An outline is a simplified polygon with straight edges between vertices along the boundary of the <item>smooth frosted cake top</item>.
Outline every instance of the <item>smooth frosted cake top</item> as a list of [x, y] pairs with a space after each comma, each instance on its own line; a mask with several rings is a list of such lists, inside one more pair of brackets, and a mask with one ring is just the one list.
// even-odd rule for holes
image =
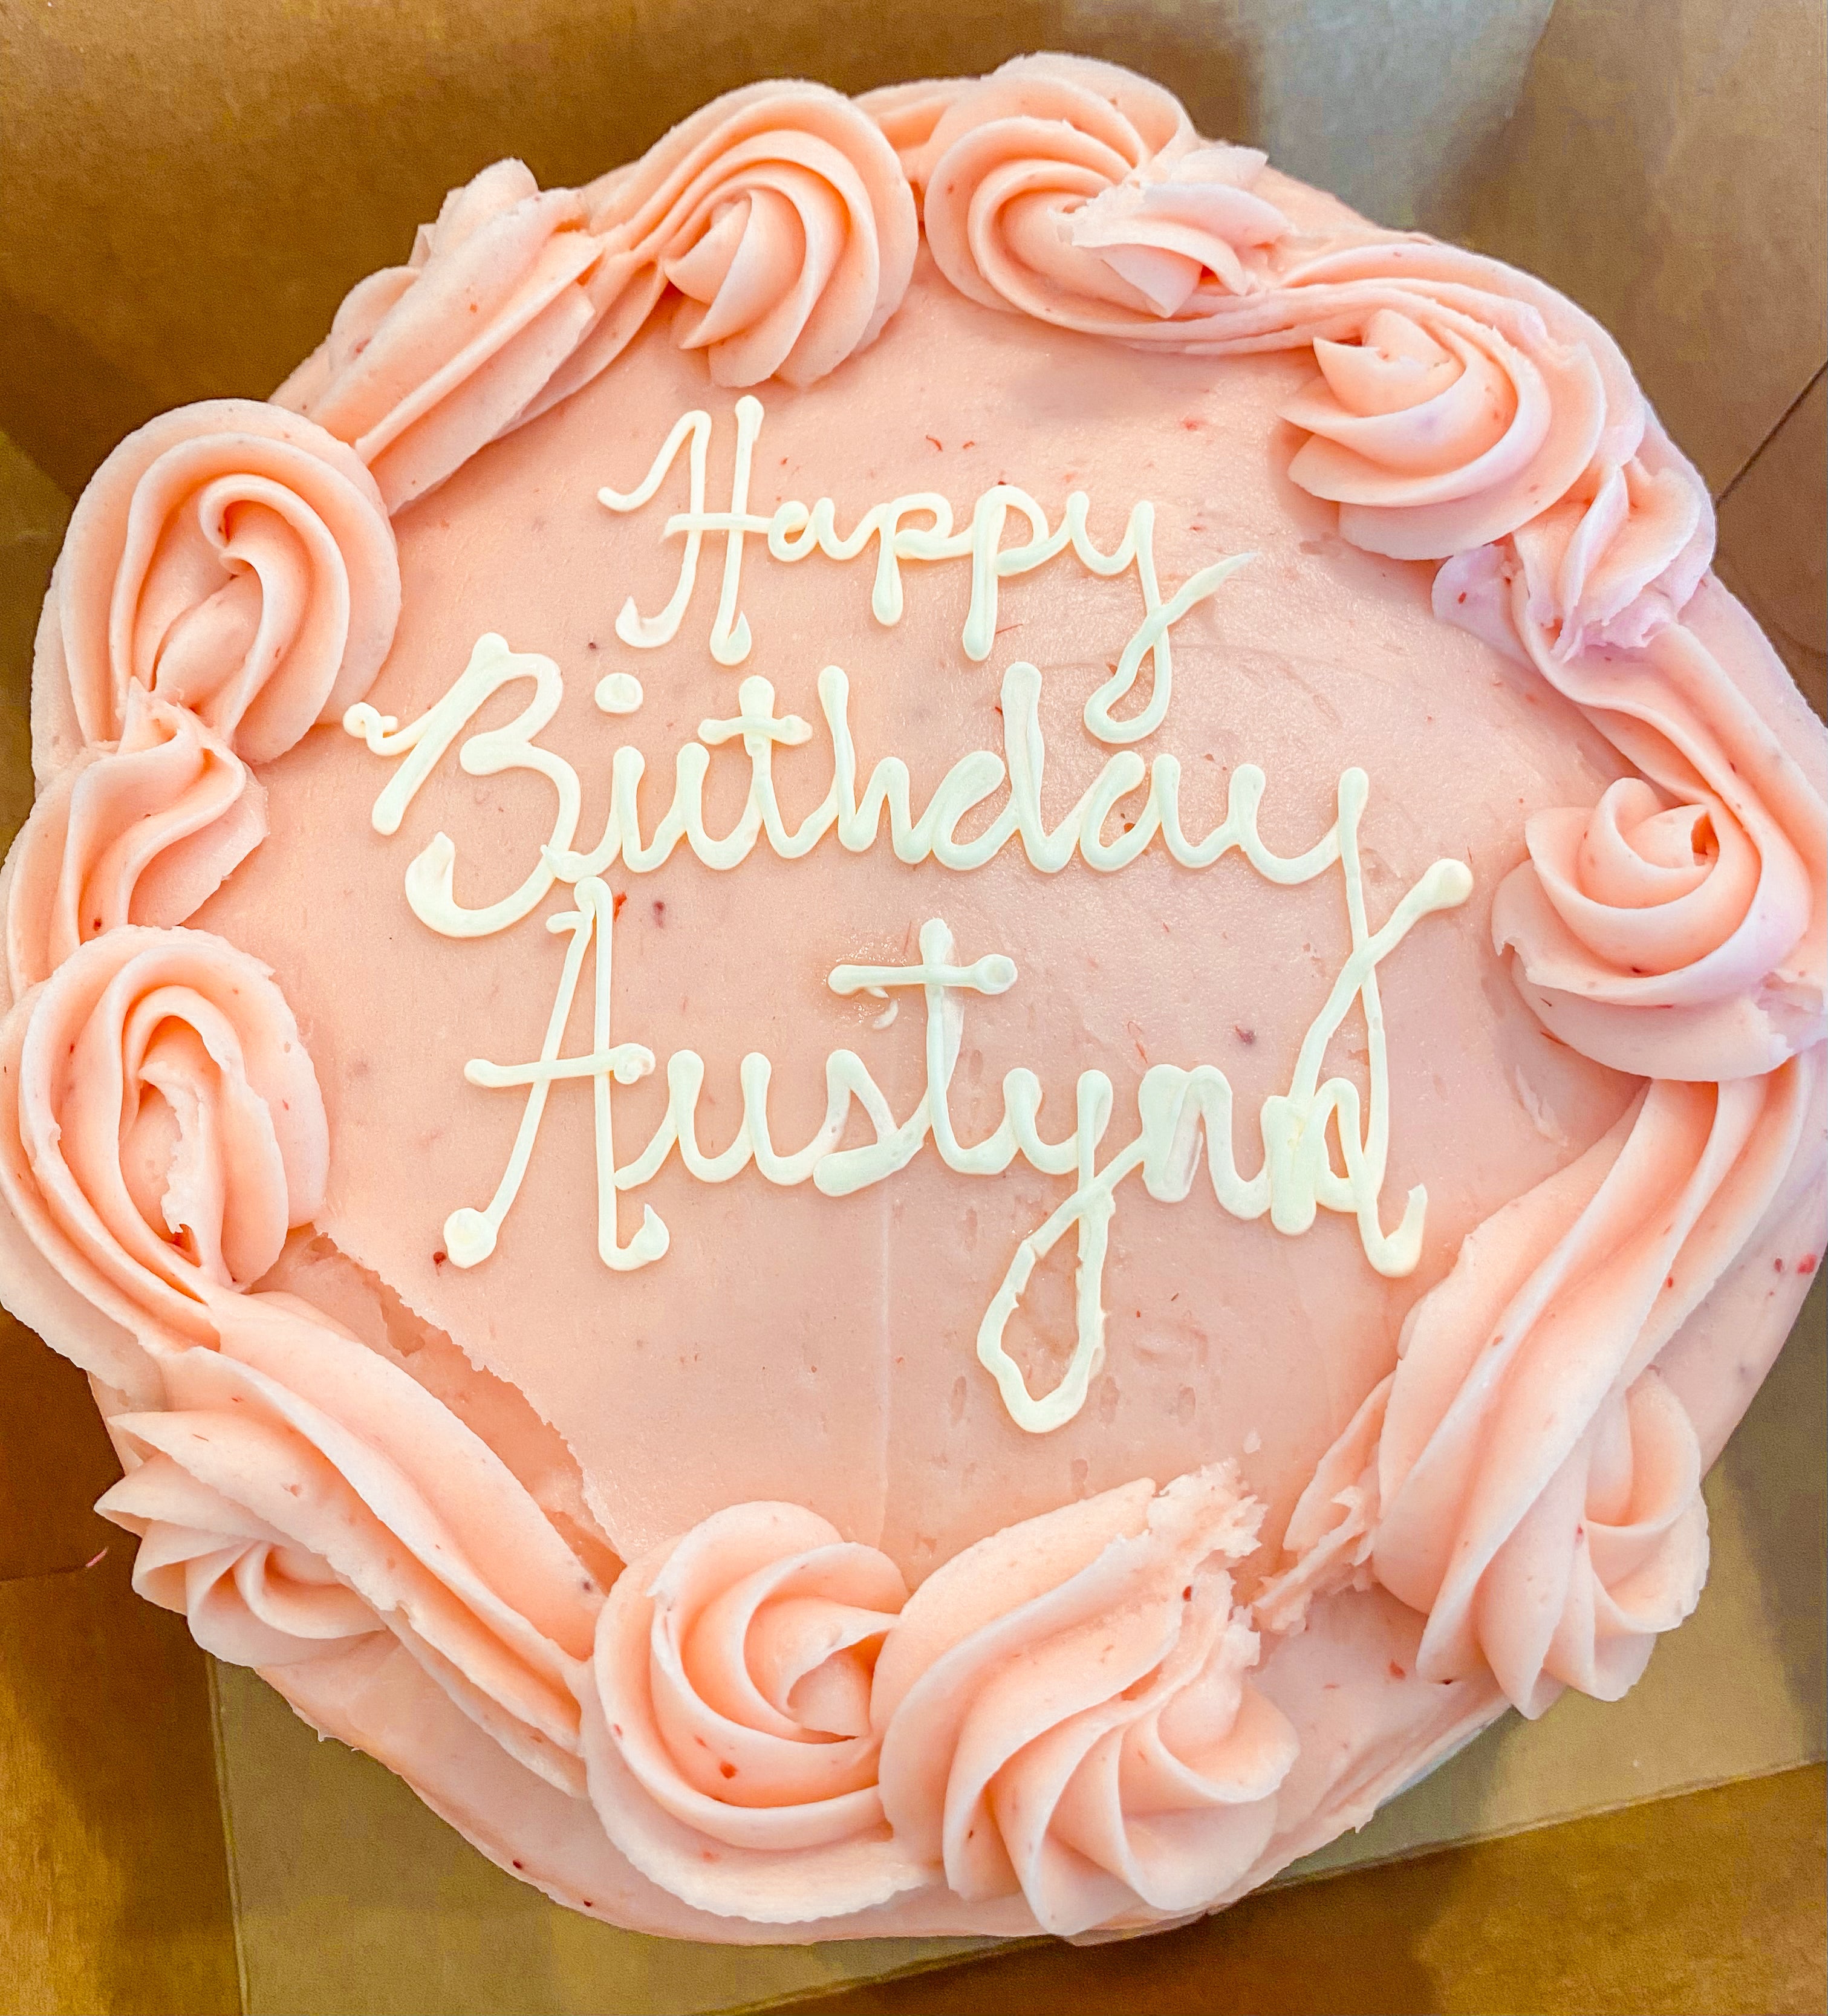
[[512, 162], [454, 192], [405, 265], [358, 286], [324, 345], [273, 398], [182, 409], [122, 443], [78, 504], [41, 628], [33, 713], [39, 800], [5, 871], [9, 1013], [0, 1041], [0, 1291], [91, 1374], [128, 1473], [102, 1508], [141, 1538], [135, 1582], [330, 1732], [380, 1756], [489, 1854], [569, 1904], [637, 1927], [724, 1939], [1149, 1925], [1225, 1902], [1334, 1834], [1503, 1708], [1624, 1690], [1699, 1593], [1707, 1546], [1699, 1482], [1777, 1349], [1820, 1248], [1824, 740], [1752, 624], [1707, 573], [1712, 513], [1602, 330], [1540, 283], [1476, 255], [1374, 228], [1242, 149], [1204, 142], [1160, 88], [1107, 65], [1050, 56], [851, 100], [803, 83], [733, 93], [585, 190], [542, 192]]

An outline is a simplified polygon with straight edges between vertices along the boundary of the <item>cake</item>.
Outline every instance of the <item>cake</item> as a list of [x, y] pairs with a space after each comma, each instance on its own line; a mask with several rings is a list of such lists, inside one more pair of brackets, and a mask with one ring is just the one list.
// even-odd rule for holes
[[1484, 257], [1373, 225], [1242, 147], [1205, 141], [1163, 88], [1102, 63], [1043, 56], [854, 99], [794, 81], [736, 92], [587, 188], [543, 191], [511, 160], [454, 191], [403, 265], [355, 287], [322, 347], [273, 394], [174, 411], [121, 442], [79, 501], [46, 602], [33, 672], [34, 811], [7, 859], [0, 1082], [0, 1301], [87, 1372], [124, 1472], [99, 1509], [137, 1539], [134, 1582], [218, 1658], [256, 1668], [315, 1728], [378, 1758], [488, 1856], [565, 1905], [635, 1929], [714, 1941], [1142, 1931], [1223, 1906], [1365, 1817], [1509, 1708], [1623, 1694], [1700, 1596], [1708, 1549], [1700, 1481], [1773, 1361], [1822, 1251], [1827, 741], [1753, 622], [1712, 575], [1710, 502], [1602, 329], [1542, 283]]

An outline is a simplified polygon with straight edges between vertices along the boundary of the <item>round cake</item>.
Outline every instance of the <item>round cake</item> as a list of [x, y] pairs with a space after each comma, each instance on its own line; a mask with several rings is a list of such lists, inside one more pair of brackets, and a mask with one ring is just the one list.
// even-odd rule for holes
[[721, 1941], [1145, 1930], [1225, 1904], [1339, 1834], [1505, 1711], [1623, 1693], [1699, 1597], [1708, 1553], [1700, 1481], [1779, 1350], [1823, 1247], [1826, 739], [1754, 624], [1711, 574], [1711, 509], [1603, 330], [1543, 284], [1485, 257], [1372, 225], [1243, 148], [1204, 140], [1166, 90], [1104, 63], [1046, 56], [854, 99], [794, 81], [738, 91], [587, 188], [543, 191], [512, 160], [453, 192], [404, 264], [355, 287], [320, 349], [272, 395], [171, 412], [117, 448], [78, 502], [47, 601], [34, 671], [34, 808], [4, 872], [7, 1016], [0, 1034], [0, 1300], [88, 1373], [124, 1469], [99, 1509], [138, 1539], [135, 1586], [329, 1733], [376, 1756], [492, 1859], [569, 1906], [640, 1930]]

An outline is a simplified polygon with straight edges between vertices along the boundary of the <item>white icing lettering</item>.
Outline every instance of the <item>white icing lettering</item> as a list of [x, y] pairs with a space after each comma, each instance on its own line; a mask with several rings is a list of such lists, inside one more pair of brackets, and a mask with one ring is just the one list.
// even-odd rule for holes
[[[635, 490], [600, 489], [598, 500], [616, 513], [632, 513], [651, 501], [688, 441], [688, 509], [668, 519], [664, 535], [686, 542], [673, 596], [657, 616], [641, 617], [631, 598], [617, 618], [617, 635], [635, 648], [655, 649], [676, 637], [693, 592], [703, 538], [720, 533], [725, 539], [724, 565], [708, 646], [717, 663], [732, 668], [747, 661], [753, 637], [739, 606], [746, 539], [762, 537], [773, 560], [791, 564], [817, 551], [839, 562], [855, 559], [874, 540], [879, 549], [870, 606], [876, 622], [891, 627], [900, 621], [905, 605], [901, 563], [970, 560], [972, 589], [961, 640], [966, 657], [978, 664], [989, 657], [996, 635], [999, 583], [1042, 567], [1069, 548], [1090, 572], [1110, 578], [1135, 570], [1145, 615], [1125, 644], [1111, 677], [1087, 700], [1084, 717], [1089, 732], [1107, 743], [1128, 743], [1153, 734], [1164, 719], [1172, 693], [1171, 628], [1253, 556], [1232, 555], [1193, 574], [1164, 603], [1153, 558], [1154, 505], [1145, 500], [1134, 505], [1117, 546], [1105, 553], [1090, 535], [1087, 493], [1070, 493], [1058, 527], [1051, 528], [1044, 508], [1024, 489], [1001, 482], [977, 498], [967, 525], [955, 532], [951, 501], [936, 491], [902, 495], [866, 510], [847, 535], [838, 531], [833, 500], [785, 501], [765, 518], [748, 507], [754, 451], [765, 416], [760, 401], [747, 394], [736, 405], [737, 432], [729, 509], [707, 509], [707, 452], [714, 423], [707, 412], [692, 412], [675, 424]], [[1144, 656], [1153, 658], [1153, 692], [1140, 713], [1120, 720], [1110, 710], [1133, 691]], [[1002, 542], [1012, 517], [1026, 527], [1026, 539], [1006, 547]]]
[[[1325, 1210], [1351, 1218], [1369, 1263], [1385, 1276], [1404, 1276], [1418, 1263], [1427, 1198], [1417, 1184], [1387, 1230], [1382, 1203], [1390, 1146], [1390, 1067], [1377, 968], [1423, 917], [1466, 901], [1472, 877], [1461, 862], [1436, 860], [1373, 929], [1366, 909], [1359, 831], [1369, 786], [1360, 769], [1341, 773], [1333, 823], [1304, 851], [1279, 855], [1259, 832], [1265, 773], [1247, 763], [1231, 772], [1222, 819], [1196, 838], [1184, 828], [1179, 758], [1132, 747], [1164, 725], [1172, 697], [1171, 629], [1250, 556], [1232, 554], [1195, 573], [1164, 599], [1154, 565], [1154, 506], [1138, 502], [1114, 549], [1092, 541], [1085, 493], [1069, 495], [1057, 526], [1027, 492], [1001, 482], [980, 496], [961, 531], [944, 495], [916, 492], [873, 507], [842, 534], [830, 499], [784, 503], [765, 519], [748, 506], [762, 406], [739, 399], [729, 510], [706, 508], [710, 415], [689, 412], [675, 425], [635, 490], [599, 493], [613, 511], [640, 509], [685, 455], [689, 504], [664, 529], [685, 542], [671, 599], [652, 617], [625, 602], [615, 627], [625, 644], [651, 650], [676, 637], [692, 599], [705, 538], [723, 537], [723, 565], [708, 646], [719, 664], [740, 666], [754, 643], [740, 597], [746, 541], [790, 564], [815, 551], [847, 561], [876, 543], [873, 614], [893, 625], [905, 610], [904, 561], [970, 560], [972, 590], [962, 641], [968, 658], [988, 658], [996, 633], [999, 585], [1071, 549], [1096, 575], [1136, 574], [1144, 614], [1083, 716], [1109, 753], [1074, 803], [1050, 826], [1042, 808], [1047, 762], [1039, 668], [1017, 660], [1001, 678], [1002, 747], [960, 755], [917, 812], [908, 764], [886, 754], [864, 775], [851, 727], [847, 674], [827, 664], [816, 682], [829, 778], [822, 798], [796, 823], [785, 815], [776, 788], [777, 754], [814, 742], [814, 725], [779, 706], [768, 679], [743, 676], [733, 714], [705, 718], [674, 756], [671, 799], [644, 837], [639, 805], [646, 759], [632, 743], [612, 750], [603, 837], [586, 851], [577, 844], [584, 787], [574, 765], [538, 742], [563, 698], [557, 664], [487, 634], [446, 694], [407, 727], [364, 703], [348, 709], [344, 726], [398, 766], [374, 803], [374, 829], [390, 836], [448, 751], [471, 776], [527, 770], [547, 779], [556, 799], [550, 830], [523, 880], [504, 898], [474, 908], [458, 902], [455, 844], [437, 831], [405, 870], [407, 901], [427, 927], [455, 939], [489, 936], [527, 917], [557, 884], [571, 885], [572, 905], [545, 920], [568, 943], [538, 1056], [527, 1063], [468, 1062], [470, 1084], [525, 1094], [508, 1161], [488, 1204], [454, 1210], [444, 1226], [448, 1258], [466, 1269], [490, 1256], [523, 1186], [554, 1085], [588, 1080], [593, 1098], [598, 1253], [621, 1273], [660, 1261], [671, 1235], [651, 1205], [625, 1241], [618, 1225], [618, 1195], [651, 1183], [675, 1154], [692, 1179], [721, 1184], [752, 1166], [765, 1181], [843, 1197], [894, 1175], [926, 1146], [961, 1176], [997, 1176], [1020, 1159], [1071, 1190], [1017, 1245], [977, 1330], [977, 1352], [1017, 1424], [1043, 1433], [1075, 1417], [1105, 1356], [1104, 1276], [1122, 1183], [1134, 1174], [1157, 1201], [1185, 1201], [1204, 1158], [1219, 1209], [1297, 1237]], [[734, 869], [763, 844], [781, 860], [803, 859], [829, 836], [851, 853], [887, 841], [898, 860], [969, 872], [1015, 843], [1039, 872], [1057, 875], [1074, 860], [1115, 873], [1157, 844], [1181, 867], [1202, 870], [1236, 851], [1266, 880], [1287, 887], [1340, 869], [1350, 949], [1300, 1044], [1286, 1089], [1265, 1097], [1257, 1115], [1260, 1165], [1246, 1177], [1236, 1159], [1233, 1087], [1214, 1064], [1149, 1065], [1135, 1089], [1135, 1125], [1107, 1150], [1118, 1098], [1104, 1071], [1078, 1073], [1067, 1134], [1043, 1135], [1042, 1079], [1025, 1065], [1005, 1074], [999, 1122], [979, 1139], [961, 1139], [950, 1104], [970, 995], [999, 996], [1018, 984], [1014, 960], [997, 951], [963, 962], [943, 918], [924, 923], [913, 963], [835, 966], [830, 991], [883, 1003], [870, 1026], [886, 1030], [908, 992], [924, 1006], [924, 1086], [912, 1110], [899, 1119], [861, 1056], [847, 1047], [826, 1057], [824, 1117], [802, 1146], [777, 1147], [767, 1113], [773, 1066], [759, 1051], [739, 1060], [740, 1118], [725, 1145], [707, 1147], [698, 1134], [706, 1063], [690, 1048], [668, 1057], [664, 1112], [639, 1152], [617, 1161], [613, 1095], [657, 1070], [654, 1051], [613, 1035], [614, 866], [635, 877], [656, 870], [682, 844], [707, 868]], [[1076, 1245], [1073, 1348], [1051, 1390], [1033, 1393], [1006, 1341], [1037, 1268], [1071, 1230]], [[742, 808], [728, 831], [710, 833], [703, 815], [709, 768], [717, 751], [749, 772]], [[1322, 1074], [1328, 1046], [1355, 1007], [1366, 1028], [1365, 1084]], [[596, 681], [594, 706], [613, 718], [642, 708], [642, 681], [620, 670]], [[584, 1055], [562, 1054], [586, 959], [595, 952], [591, 1041]], [[533, 697], [505, 725], [473, 728], [498, 692], [530, 681]], [[1120, 717], [1147, 660], [1153, 675], [1143, 705]], [[855, 1111], [869, 1138], [844, 1145]]]

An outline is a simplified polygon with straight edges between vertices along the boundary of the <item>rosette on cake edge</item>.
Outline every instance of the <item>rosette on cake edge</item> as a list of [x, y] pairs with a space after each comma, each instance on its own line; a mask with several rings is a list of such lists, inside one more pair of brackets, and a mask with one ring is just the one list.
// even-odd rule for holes
[[614, 359], [670, 284], [684, 299], [672, 335], [682, 347], [703, 350], [712, 382], [733, 388], [776, 377], [791, 385], [808, 385], [874, 340], [901, 301], [912, 273], [919, 232], [912, 197], [894, 150], [875, 122], [848, 99], [820, 85], [764, 82], [725, 94], [675, 127], [639, 161], [600, 178], [582, 192], [606, 254], [592, 284], [602, 326], [541, 401], [543, 408], [567, 395]]
[[585, 1654], [602, 1590], [525, 1489], [489, 1446], [409, 1377], [293, 1297], [257, 1291], [295, 1226], [319, 1209], [329, 1147], [316, 1078], [289, 1008], [260, 963], [201, 931], [117, 925], [81, 945], [14, 1005], [0, 1028], [0, 1287], [9, 1307], [90, 1374], [127, 1472], [99, 1509], [142, 1539], [134, 1576], [142, 1593], [187, 1615], [198, 1640], [224, 1658], [268, 1669], [336, 1652], [374, 1631], [390, 1630], [470, 1717], [529, 1767], [567, 1787], [582, 1788], [570, 1665]]
[[[1211, 293], [1243, 293], [1260, 283], [1261, 251], [1288, 233], [1287, 219], [1251, 189], [1265, 162], [1255, 150], [1204, 145], [1173, 94], [1133, 74], [1087, 58], [1041, 56], [1017, 59], [958, 91], [907, 159], [909, 178], [923, 189], [923, 222], [934, 261], [954, 288], [981, 304], [1074, 328], [1103, 322], [1118, 328], [1181, 314]], [[910, 144], [915, 104], [888, 107]]]
[[1602, 725], [1646, 783], [1614, 788], [1592, 815], [1560, 811], [1539, 815], [1526, 834], [1531, 857], [1498, 891], [1492, 923], [1497, 949], [1513, 952], [1513, 976], [1523, 997], [1554, 1035], [1585, 1054], [1632, 1073], [1697, 1080], [1733, 1078], [1765, 1073], [1828, 1037], [1828, 801], [1785, 724], [1754, 705], [1763, 644], [1722, 590], [1704, 584], [1679, 621], [1661, 626], [1635, 653], [1591, 649], [1566, 661], [1554, 656], [1527, 611], [1522, 579], [1513, 588], [1513, 617], [1540, 671]]
[[967, 1902], [1020, 1893], [1040, 1928], [1061, 1935], [1160, 1921], [1210, 1907], [1259, 1858], [1275, 1830], [1277, 1793], [1301, 1747], [1296, 1730], [1254, 1682], [1259, 1640], [1233, 1600], [1232, 1568], [1255, 1550], [1261, 1507], [1240, 1492], [1235, 1466], [1221, 1463], [1178, 1478], [1159, 1492], [1146, 1478], [1020, 1524], [967, 1548], [922, 1583], [879, 1661], [873, 1716], [883, 1733], [883, 1803], [899, 1838], [943, 1867], [949, 1887]]
[[648, 1878], [696, 1910], [764, 1924], [847, 1919], [905, 1893], [942, 1888], [967, 1906], [1017, 1909], [1022, 1924], [1071, 1936], [1110, 1924], [1146, 1924], [1207, 1907], [1261, 1856], [1275, 1829], [1276, 1791], [1299, 1748], [1294, 1729], [1251, 1682], [1259, 1642], [1232, 1598], [1231, 1564], [1254, 1550], [1260, 1509], [1239, 1493], [1235, 1471], [1220, 1466], [1157, 1490], [1147, 1479], [1004, 1529], [937, 1569], [911, 1600], [895, 1564], [793, 1505], [747, 1505], [718, 1513], [626, 1572], [603, 1608], [584, 1711], [591, 1795], [610, 1841]]
[[265, 793], [252, 772], [194, 712], [157, 697], [136, 680], [128, 686], [119, 741], [88, 748], [42, 786], [0, 873], [0, 918], [4, 918], [6, 1003], [47, 977], [81, 945], [124, 923], [165, 926], [184, 923], [266, 834]]
[[538, 416], [592, 381], [636, 337], [671, 290], [682, 303], [671, 333], [682, 347], [703, 350], [714, 383], [743, 387], [777, 376], [793, 384], [812, 382], [874, 339], [903, 296], [912, 272], [918, 231], [912, 198], [893, 149], [873, 121], [841, 95], [814, 83], [764, 82], [725, 95], [675, 128], [643, 157], [578, 190], [541, 190], [523, 163], [504, 160], [448, 195], [434, 225], [421, 227], [408, 265], [370, 275], [345, 297], [328, 339], [272, 395], [353, 445], [395, 511], [437, 487], [490, 441]]
[[1397, 1369], [1375, 1388], [1322, 1462], [1291, 1518], [1284, 1543], [1290, 1561], [1258, 1606], [1276, 1629], [1296, 1629], [1314, 1596], [1376, 1582], [1427, 1618], [1416, 1661], [1423, 1677], [1444, 1680], [1489, 1669], [1516, 1707], [1539, 1715], [1567, 1684], [1607, 1701], [1620, 1697], [1642, 1674], [1657, 1637], [1690, 1614], [1705, 1578], [1708, 1543], [1700, 1481], [1763, 1377], [1787, 1327], [1761, 1323], [1753, 1336], [1722, 1336], [1715, 1316], [1722, 1288], [1744, 1287], [1751, 1269], [1805, 1279], [1818, 1258], [1824, 1121], [1824, 1053], [1818, 1048], [1765, 1076], [1715, 1085], [1656, 1081], [1594, 1148], [1470, 1233], [1447, 1277], [1418, 1303], [1405, 1324]]
[[779, 1925], [850, 1914], [927, 1884], [931, 1874], [887, 1826], [876, 1777], [880, 1733], [871, 1726], [872, 1674], [908, 1592], [899, 1568], [879, 1550], [845, 1541], [826, 1520], [796, 1505], [765, 1503], [730, 1507], [628, 1568], [602, 1611], [583, 1705], [591, 1798], [609, 1840], [649, 1879], [696, 1910]]
[[102, 464], [77, 501], [55, 571], [34, 648], [32, 715], [34, 772], [41, 787], [85, 750], [121, 740], [133, 684], [193, 713], [244, 761], [261, 762], [284, 753], [316, 722], [335, 720], [366, 691], [390, 645], [401, 600], [397, 553], [383, 501], [367, 467], [343, 442], [308, 419], [265, 403], [237, 398], [175, 409], [127, 437]]

